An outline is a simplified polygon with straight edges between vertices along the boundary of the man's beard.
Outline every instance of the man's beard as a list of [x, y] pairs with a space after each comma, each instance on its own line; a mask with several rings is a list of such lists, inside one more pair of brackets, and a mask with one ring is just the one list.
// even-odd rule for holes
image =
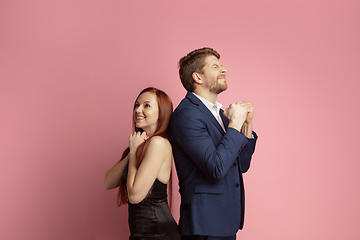
[[216, 82], [211, 84], [213, 85], [209, 86], [209, 91], [213, 93], [218, 94], [226, 90], [227, 88], [227, 83], [225, 82], [222, 84], [219, 83], [219, 81]]

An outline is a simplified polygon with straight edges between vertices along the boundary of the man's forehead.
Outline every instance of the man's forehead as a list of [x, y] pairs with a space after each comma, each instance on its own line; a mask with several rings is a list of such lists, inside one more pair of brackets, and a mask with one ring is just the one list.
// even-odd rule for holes
[[205, 61], [206, 63], [211, 65], [212, 64], [218, 64], [222, 65], [221, 64], [220, 60], [215, 56], [213, 55], [208, 55], [205, 59]]

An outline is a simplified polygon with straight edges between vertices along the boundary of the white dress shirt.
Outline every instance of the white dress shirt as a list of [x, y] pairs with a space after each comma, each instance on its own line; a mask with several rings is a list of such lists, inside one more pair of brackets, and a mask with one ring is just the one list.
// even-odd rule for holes
[[226, 132], [223, 121], [222, 120], [219, 112], [222, 106], [223, 105], [216, 101], [215, 104], [214, 104], [198, 95], [193, 92], [192, 92], [195, 96], [201, 100], [203, 104], [207, 107], [214, 116], [216, 120], [217, 120], [224, 131], [225, 132]]

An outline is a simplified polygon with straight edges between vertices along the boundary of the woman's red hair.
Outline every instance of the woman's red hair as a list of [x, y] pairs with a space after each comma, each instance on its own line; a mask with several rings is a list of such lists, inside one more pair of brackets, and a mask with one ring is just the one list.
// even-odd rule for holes
[[[145, 154], [151, 138], [154, 136], [160, 136], [164, 138], [168, 139], [168, 126], [171, 114], [172, 114], [173, 108], [172, 102], [169, 96], [163, 91], [153, 87], [149, 87], [141, 91], [137, 97], [134, 106], [135, 110], [135, 104], [140, 95], [146, 92], [150, 92], [156, 95], [157, 99], [159, 114], [157, 127], [153, 135], [146, 141], [139, 146], [136, 152], [137, 163], [137, 167], [139, 167], [142, 160]], [[124, 181], [121, 181], [119, 187], [117, 199], [117, 205], [119, 206], [128, 202]], [[171, 173], [169, 183], [169, 193], [170, 191], [169, 197], [171, 200], [172, 184], [172, 175]], [[133, 122], [134, 128], [136, 132], [143, 132], [143, 129], [135, 127], [135, 122], [133, 116]], [[127, 156], [129, 152], [129, 147], [123, 153], [121, 160]]]

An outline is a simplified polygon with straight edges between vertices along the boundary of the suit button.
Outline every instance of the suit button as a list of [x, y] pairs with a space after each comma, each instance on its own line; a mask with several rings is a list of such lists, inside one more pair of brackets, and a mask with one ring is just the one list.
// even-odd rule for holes
[[240, 188], [238, 187], [240, 186], [238, 182], [236, 185], [236, 188]]
[[237, 162], [235, 162], [233, 164], [235, 168], [237, 166]]

